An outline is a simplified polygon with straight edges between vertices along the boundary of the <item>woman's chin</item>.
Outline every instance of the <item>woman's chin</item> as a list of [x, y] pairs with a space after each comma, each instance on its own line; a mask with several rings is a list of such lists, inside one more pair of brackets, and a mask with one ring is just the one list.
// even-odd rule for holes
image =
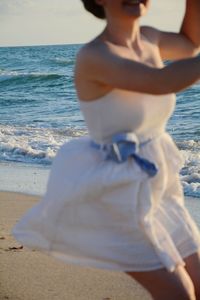
[[124, 6], [124, 11], [126, 14], [128, 16], [136, 18], [142, 17], [142, 16], [146, 15], [147, 11], [147, 8], [141, 3], [140, 5], [133, 7]]

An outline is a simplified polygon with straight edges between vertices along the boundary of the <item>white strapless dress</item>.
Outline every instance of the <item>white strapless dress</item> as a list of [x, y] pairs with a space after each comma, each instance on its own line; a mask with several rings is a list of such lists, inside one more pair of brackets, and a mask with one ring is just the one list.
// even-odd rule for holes
[[[184, 258], [200, 249], [200, 236], [198, 228], [185, 207], [183, 192], [179, 177], [179, 172], [184, 163], [183, 159], [171, 136], [166, 131], [166, 124], [174, 109], [176, 100], [174, 95], [155, 96], [116, 89], [106, 95], [91, 102], [78, 101], [88, 127], [89, 135], [73, 139], [62, 146], [54, 159], [48, 182], [46, 193], [40, 202], [30, 209], [15, 226], [12, 231], [15, 238], [25, 246], [43, 251], [65, 262], [86, 266], [121, 271], [144, 271], [153, 270], [165, 267], [168, 271], [173, 271], [177, 265], [185, 265]], [[90, 146], [91, 139], [99, 144], [110, 143], [113, 135], [122, 132], [134, 132], [141, 143], [151, 137], [152, 141], [141, 147], [138, 154], [154, 163], [158, 166], [158, 173], [153, 177], [149, 177], [132, 158], [122, 163], [117, 163], [111, 160], [104, 160], [101, 151]]]

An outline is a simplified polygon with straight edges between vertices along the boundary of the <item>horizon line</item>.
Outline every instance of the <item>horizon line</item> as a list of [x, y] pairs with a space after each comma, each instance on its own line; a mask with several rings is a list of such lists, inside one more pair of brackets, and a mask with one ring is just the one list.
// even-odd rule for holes
[[19, 47], [33, 47], [48, 46], [57, 46], [61, 45], [59, 46], [70, 45], [78, 45], [85, 44], [80, 42], [79, 43], [77, 42], [75, 43], [63, 43], [47, 44], [35, 44], [25, 45], [27, 44], [23, 45], [9, 45], [3, 46], [5, 45], [1, 46], [0, 44], [0, 48], [9, 48], [7, 47], [11, 48], [14, 47], [12, 48]]

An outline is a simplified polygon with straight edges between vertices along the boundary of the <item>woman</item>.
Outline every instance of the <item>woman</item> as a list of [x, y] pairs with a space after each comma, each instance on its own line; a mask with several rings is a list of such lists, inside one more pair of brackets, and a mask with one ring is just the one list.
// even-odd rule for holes
[[[183, 165], [182, 158], [172, 139], [164, 128], [175, 107], [175, 93], [191, 85], [200, 79], [200, 58], [196, 56], [200, 46], [200, 2], [196, 0], [187, 0], [186, 14], [179, 34], [165, 33], [150, 27], [140, 27], [139, 22], [140, 18], [145, 15], [149, 7], [149, 0], [82, 0], [86, 9], [98, 17], [106, 19], [106, 26], [101, 34], [82, 48], [78, 53], [75, 71], [75, 81], [80, 105], [91, 137], [82, 137], [64, 144], [54, 160], [45, 196], [42, 201], [30, 210], [14, 228], [13, 235], [27, 246], [40, 249], [66, 262], [114, 270], [123, 271], [135, 279], [149, 291], [154, 299], [200, 299], [200, 233], [184, 205], [184, 197], [178, 173]], [[164, 59], [179, 60], [165, 67], [162, 63]]]

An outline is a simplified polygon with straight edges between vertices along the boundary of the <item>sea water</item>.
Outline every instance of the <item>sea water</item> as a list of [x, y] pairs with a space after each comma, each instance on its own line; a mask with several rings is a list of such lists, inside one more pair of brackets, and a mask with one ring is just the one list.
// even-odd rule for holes
[[[10, 177], [14, 173], [8, 175], [4, 169], [7, 163], [15, 170], [18, 174], [23, 163], [23, 172], [30, 169], [35, 170], [48, 171], [59, 147], [66, 141], [76, 137], [88, 134], [85, 122], [78, 104], [74, 83], [73, 73], [76, 55], [81, 45], [55, 45], [48, 46], [4, 47], [0, 48], [0, 165], [5, 174]], [[177, 95], [177, 101], [176, 108], [168, 123], [167, 128], [185, 159], [185, 164], [180, 173], [181, 179], [184, 189], [185, 195], [200, 198], [200, 120], [199, 116], [200, 110], [200, 84], [196, 84]]]

